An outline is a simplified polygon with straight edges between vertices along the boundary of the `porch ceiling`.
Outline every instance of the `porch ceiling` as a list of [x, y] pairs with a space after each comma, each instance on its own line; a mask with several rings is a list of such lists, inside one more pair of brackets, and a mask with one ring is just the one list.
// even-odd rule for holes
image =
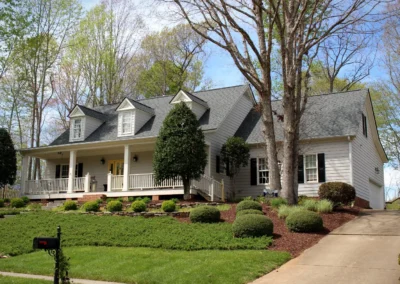
[[[115, 146], [110, 146], [98, 148], [80, 149], [73, 149], [77, 151], [77, 157], [98, 156], [106, 155], [111, 154], [124, 154], [124, 145], [113, 145]], [[57, 151], [53, 150], [47, 150], [43, 149], [42, 151], [36, 151], [25, 155], [36, 157], [42, 159], [52, 159], [69, 158], [70, 154], [70, 150], [66, 149]], [[149, 143], [145, 144], [135, 144], [131, 145], [131, 152], [134, 153], [153, 151], [155, 147], [155, 143]]]

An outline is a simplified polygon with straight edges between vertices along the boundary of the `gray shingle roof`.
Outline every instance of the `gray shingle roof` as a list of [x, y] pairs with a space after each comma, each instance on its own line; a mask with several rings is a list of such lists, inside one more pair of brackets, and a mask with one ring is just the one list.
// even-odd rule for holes
[[[159, 97], [139, 100], [139, 103], [153, 109], [155, 114], [134, 136], [122, 137], [117, 137], [118, 114], [115, 110], [119, 104], [108, 105], [96, 107], [95, 110], [102, 113], [106, 116], [105, 122], [96, 130], [86, 138], [84, 142], [93, 142], [104, 141], [123, 140], [137, 138], [153, 137], [157, 136], [164, 120], [166, 116], [173, 106], [169, 104], [171, 96]], [[199, 120], [202, 130], [210, 130], [218, 128], [221, 123], [230, 112], [237, 101], [245, 92], [249, 90], [249, 85], [240, 85], [231, 87], [195, 92], [195, 96], [206, 102], [210, 108], [207, 110]], [[57, 145], [72, 144], [75, 142], [69, 142], [69, 130], [67, 130], [51, 143], [50, 146]]]
[[[361, 116], [368, 93], [368, 90], [358, 90], [354, 91], [344, 92], [309, 97], [306, 109], [301, 121], [300, 128], [300, 139], [309, 139], [348, 136], [356, 135], [361, 121]], [[244, 138], [249, 143], [262, 143], [266, 140], [263, 138], [261, 117], [259, 112], [253, 109], [247, 116], [239, 128], [235, 135]], [[283, 141], [283, 123], [277, 120], [276, 116], [274, 116], [276, 141]], [[273, 101], [273, 110], [276, 110], [278, 114], [282, 114], [282, 105], [281, 101]]]
[[82, 105], [77, 105], [82, 111], [85, 115], [90, 116], [97, 119], [101, 121], [105, 121], [106, 120], [106, 116], [102, 113], [98, 111], [88, 108]]
[[143, 104], [138, 101], [137, 101], [129, 98], [125, 98], [128, 99], [131, 104], [136, 108], [148, 113], [149, 113], [153, 115], [155, 114], [154, 109], [148, 106]]
[[206, 101], [203, 100], [197, 96], [194, 95], [186, 91], [183, 92], [187, 95], [188, 95], [188, 96], [191, 100], [196, 102], [197, 103], [204, 106], [204, 107], [209, 108], [209, 107]]

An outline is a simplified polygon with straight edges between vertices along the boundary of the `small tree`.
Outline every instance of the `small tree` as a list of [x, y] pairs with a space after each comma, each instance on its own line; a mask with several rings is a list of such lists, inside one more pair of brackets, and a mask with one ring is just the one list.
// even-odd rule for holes
[[165, 119], [157, 140], [153, 160], [153, 164], [155, 175], [155, 179], [157, 183], [167, 179], [181, 177], [183, 182], [184, 190], [184, 199], [189, 199], [190, 189], [190, 181], [193, 179], [199, 179], [204, 172], [204, 169], [207, 163], [207, 157], [205, 149], [205, 140], [203, 132], [199, 127], [199, 123], [195, 115], [183, 102], [174, 106]]
[[16, 178], [17, 165], [16, 164], [16, 152], [14, 148], [13, 142], [9, 134], [6, 129], [0, 127], [0, 188], [3, 188], [3, 200], [5, 196], [5, 189], [6, 185], [14, 183]]
[[239, 173], [241, 167], [247, 166], [250, 157], [249, 150], [249, 146], [242, 138], [238, 137], [229, 137], [225, 143], [222, 147], [221, 152], [222, 160], [227, 168], [227, 176], [229, 176], [232, 182], [232, 194], [234, 199], [236, 196], [236, 192], [234, 180], [235, 176]]

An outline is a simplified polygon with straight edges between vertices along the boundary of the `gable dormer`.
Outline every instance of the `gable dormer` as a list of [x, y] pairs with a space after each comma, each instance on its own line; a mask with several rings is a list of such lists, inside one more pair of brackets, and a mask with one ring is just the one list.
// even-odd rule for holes
[[131, 136], [136, 134], [143, 126], [154, 114], [154, 110], [147, 106], [134, 100], [127, 98], [125, 98], [117, 108], [116, 110], [118, 113], [118, 137]]
[[183, 102], [190, 108], [195, 115], [196, 115], [197, 119], [200, 119], [203, 114], [209, 109], [207, 102], [206, 102], [198, 97], [193, 95], [188, 92], [181, 90], [171, 99], [170, 104], [177, 104]]
[[102, 124], [104, 120], [103, 118], [103, 114], [99, 112], [80, 105], [76, 105], [73, 109], [69, 115], [70, 121], [70, 135], [69, 141], [72, 142], [83, 141], [94, 131]]

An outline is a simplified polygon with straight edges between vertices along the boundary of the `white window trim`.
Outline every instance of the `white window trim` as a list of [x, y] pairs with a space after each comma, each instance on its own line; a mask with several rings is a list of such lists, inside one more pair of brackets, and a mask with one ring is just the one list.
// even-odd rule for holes
[[[69, 176], [69, 164], [60, 164], [60, 177], [61, 179], [66, 178], [70, 177]], [[75, 170], [75, 178], [78, 178], [78, 163], [76, 163]], [[67, 169], [67, 173], [65, 177], [62, 176], [63, 170], [62, 172], [63, 167], [66, 167]]]
[[[125, 112], [121, 112], [121, 135], [125, 135], [132, 134], [132, 123], [133, 123], [132, 119], [132, 115], [133, 115], [131, 111], [127, 111]], [[125, 122], [128, 126], [128, 129], [129, 131], [124, 132], [124, 119], [125, 118], [127, 117], [128, 118], [128, 122]]]
[[[82, 138], [82, 120], [81, 118], [77, 118], [73, 120], [73, 138], [74, 140], [78, 140]], [[78, 120], [79, 122], [79, 136], [75, 135], [78, 133], [77, 124]]]
[[270, 183], [269, 171], [268, 166], [266, 170], [262, 170], [260, 171], [267, 172], [268, 172], [268, 183], [260, 183], [260, 173], [259, 166], [260, 162], [258, 161], [261, 159], [265, 159], [265, 160], [268, 158], [260, 157], [255, 158], [257, 159], [257, 185], [269, 185]]
[[[84, 136], [85, 130], [85, 126], [86, 120], [85, 122], [85, 117], [75, 117], [77, 118], [73, 118], [70, 123], [70, 141], [83, 141], [85, 137]], [[75, 125], [77, 120], [80, 120], [80, 137], [75, 137]]]
[[[319, 178], [318, 171], [319, 167], [318, 162], [318, 153], [312, 153], [308, 154], [304, 154], [303, 157], [304, 179], [304, 183], [313, 184], [319, 183]], [[306, 158], [308, 156], [315, 156], [316, 158], [316, 181], [307, 181], [307, 175]], [[311, 169], [315, 169], [313, 168], [308, 168]]]

